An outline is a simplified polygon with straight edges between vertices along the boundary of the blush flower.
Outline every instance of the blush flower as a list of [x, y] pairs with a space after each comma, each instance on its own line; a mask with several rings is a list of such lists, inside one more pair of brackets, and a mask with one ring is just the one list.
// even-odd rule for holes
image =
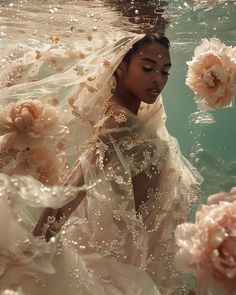
[[236, 190], [234, 187], [230, 193], [220, 193], [209, 197], [209, 205], [202, 205], [196, 215], [196, 224], [185, 223], [178, 226], [175, 235], [177, 244], [180, 248], [176, 255], [176, 266], [180, 271], [190, 273], [194, 275], [197, 281], [197, 285], [198, 291], [203, 292], [203, 294], [226, 295], [236, 294]]
[[203, 39], [202, 44], [195, 49], [192, 61], [187, 62], [189, 67], [186, 80], [186, 85], [195, 92], [195, 99], [200, 109], [214, 109], [232, 106], [233, 98], [235, 93], [236, 73], [236, 49], [225, 45], [218, 39], [214, 38], [209, 39]]
[[15, 160], [10, 162], [10, 164], [5, 167], [4, 172], [9, 175], [30, 175], [45, 185], [53, 185], [60, 184], [60, 180], [62, 175], [60, 174], [63, 170], [64, 166], [63, 161], [59, 156], [55, 154], [55, 149], [46, 147], [36, 147], [38, 148], [29, 149], [22, 151], [18, 153]]
[[8, 135], [15, 149], [22, 150], [28, 147], [36, 147], [40, 145], [44, 142], [46, 137], [55, 136], [59, 133], [63, 132], [63, 127], [59, 123], [59, 117], [55, 108], [47, 104], [43, 104], [38, 100], [24, 100], [14, 103], [10, 103], [0, 111], [0, 136]]

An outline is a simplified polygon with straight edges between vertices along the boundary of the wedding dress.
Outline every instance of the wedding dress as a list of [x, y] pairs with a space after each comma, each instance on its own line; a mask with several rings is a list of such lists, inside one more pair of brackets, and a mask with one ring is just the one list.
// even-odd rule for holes
[[[20, 76], [14, 77], [9, 84], [1, 89], [1, 103], [5, 113], [0, 113], [0, 122], [6, 124], [6, 107], [10, 103], [26, 99], [39, 100], [54, 107], [64, 128], [56, 134], [45, 135], [40, 147], [56, 146], [54, 156], [63, 160], [63, 168], [54, 167], [58, 177], [51, 179], [51, 173], [46, 174], [51, 180], [39, 182], [46, 170], [34, 170], [19, 168], [19, 153], [28, 153], [35, 148], [30, 146], [11, 157], [6, 152], [11, 150], [10, 133], [19, 132], [0, 127], [1, 137], [1, 212], [2, 224], [7, 224], [7, 229], [2, 225], [0, 237], [0, 294], [50, 295], [125, 294], [184, 294], [184, 287], [180, 274], [175, 270], [174, 263], [175, 248], [174, 233], [176, 226], [187, 219], [191, 204], [196, 198], [201, 178], [193, 167], [181, 154], [177, 141], [170, 136], [165, 126], [166, 116], [161, 95], [153, 105], [142, 104], [137, 116], [121, 106], [109, 102], [114, 82], [113, 73], [130, 47], [143, 36], [125, 33], [93, 40], [93, 49], [87, 43], [75, 44], [73, 49], [57, 46], [50, 48], [45, 47], [35, 55], [35, 51], [26, 51], [8, 71], [15, 74], [20, 67]], [[60, 232], [47, 243], [43, 239], [35, 238], [32, 233], [43, 207], [60, 208], [74, 198], [81, 189], [87, 192], [82, 202], [73, 213]], [[76, 183], [78, 171], [82, 171], [85, 185], [79, 188]], [[1, 77], [2, 84], [10, 79], [5, 72]], [[71, 185], [63, 186], [66, 181]]]

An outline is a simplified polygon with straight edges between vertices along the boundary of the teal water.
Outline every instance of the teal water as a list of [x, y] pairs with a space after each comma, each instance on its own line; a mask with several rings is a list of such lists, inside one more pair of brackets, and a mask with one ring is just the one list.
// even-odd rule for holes
[[172, 42], [172, 58], [173, 66], [168, 85], [164, 91], [165, 104], [168, 116], [167, 125], [171, 134], [178, 138], [183, 153], [199, 170], [205, 179], [202, 186], [202, 194], [207, 195], [222, 190], [227, 190], [236, 185], [236, 110], [235, 105], [231, 108], [223, 109], [211, 112], [215, 119], [215, 123], [204, 126], [197, 125], [189, 123], [189, 115], [197, 111], [194, 99], [194, 94], [185, 84], [187, 69], [186, 61], [191, 60], [193, 54], [194, 48], [201, 43], [201, 39], [214, 37], [218, 38], [228, 46], [236, 46], [236, 1], [232, 1], [213, 5], [207, 5], [197, 8], [191, 5], [192, 1], [170, 1], [170, 14], [172, 15], [171, 24], [167, 27], [166, 34]]
[[[205, 126], [190, 123], [189, 116], [197, 111], [193, 93], [185, 84], [187, 69], [186, 61], [191, 60], [194, 48], [200, 44], [202, 38], [217, 37], [227, 45], [236, 46], [236, 1], [220, 1], [220, 3], [197, 7], [194, 0], [173, 0], [167, 1], [139, 0], [107, 0], [81, 1], [43, 0], [39, 1], [15, 0], [13, 1], [0, 1], [0, 50], [1, 66], [3, 67], [5, 53], [20, 42], [26, 43], [37, 46], [41, 41], [46, 42], [50, 35], [59, 35], [61, 39], [69, 42], [73, 35], [72, 26], [79, 35], [79, 29], [84, 29], [83, 21], [86, 17], [94, 19], [93, 26], [97, 26], [99, 31], [99, 26], [112, 26], [121, 30], [142, 31], [145, 27], [156, 22], [160, 25], [157, 29], [161, 31], [166, 30], [166, 34], [171, 41], [172, 69], [168, 84], [163, 92], [164, 102], [168, 116], [167, 125], [169, 132], [178, 139], [182, 152], [198, 169], [204, 178], [201, 197], [199, 203], [205, 202], [207, 196], [221, 190], [228, 190], [236, 184], [236, 106], [212, 112], [216, 122]], [[166, 9], [169, 24], [164, 25], [159, 16]], [[87, 7], [88, 15], [81, 13], [81, 7]]]

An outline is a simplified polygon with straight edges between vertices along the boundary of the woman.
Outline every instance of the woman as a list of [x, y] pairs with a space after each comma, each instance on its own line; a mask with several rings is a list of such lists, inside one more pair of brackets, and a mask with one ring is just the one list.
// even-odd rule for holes
[[[181, 276], [175, 271], [174, 264], [175, 245], [173, 236], [176, 226], [184, 221], [198, 188], [198, 175], [180, 152], [177, 142], [168, 133], [165, 127], [165, 113], [160, 94], [167, 81], [171, 64], [169, 50], [169, 42], [166, 37], [153, 35], [139, 36], [135, 35], [119, 39], [98, 51], [95, 59], [93, 55], [88, 55], [87, 63], [83, 62], [84, 75], [78, 87], [75, 79], [66, 83], [70, 95], [68, 101], [73, 110], [74, 118], [66, 122], [70, 132], [69, 144], [74, 141], [73, 135], [77, 136], [82, 125], [85, 131], [83, 137], [79, 159], [64, 183], [81, 188], [75, 199], [59, 209], [45, 209], [34, 231], [34, 236], [42, 236], [49, 240], [58, 233], [57, 253], [54, 257], [55, 275], [42, 277], [46, 287], [34, 287], [27, 283], [22, 283], [26, 291], [36, 294], [95, 294], [158, 294], [157, 287], [161, 294], [184, 294]], [[57, 82], [47, 79], [59, 87], [61, 80], [66, 82], [66, 74]], [[93, 68], [99, 61], [102, 57], [102, 68]], [[66, 104], [65, 100], [60, 106], [62, 111]], [[63, 280], [63, 285], [57, 284]]]
[[[170, 138], [164, 127], [165, 114], [160, 95], [167, 81], [171, 65], [168, 38], [161, 36], [147, 35], [134, 44], [126, 54], [114, 73], [113, 96], [108, 100], [105, 114], [97, 125], [95, 140], [93, 144], [79, 161], [68, 180], [71, 185], [79, 186], [101, 180], [90, 193], [83, 191], [69, 204], [57, 211], [56, 216], [56, 222], [47, 229], [46, 237], [48, 240], [52, 234], [60, 228], [60, 220], [64, 222], [73, 211], [82, 223], [70, 233], [70, 239], [86, 248], [82, 251], [78, 250], [79, 255], [87, 255], [87, 253], [98, 253], [125, 264], [134, 266], [146, 271], [151, 277], [163, 294], [167, 294], [172, 287], [175, 291], [182, 288], [180, 277], [175, 271], [173, 263], [174, 249], [174, 239], [173, 235], [176, 225], [186, 218], [189, 207], [188, 200], [194, 192], [197, 186], [197, 182], [180, 158], [178, 146], [174, 140]], [[43, 215], [36, 229], [35, 234], [42, 234], [42, 230], [50, 213], [49, 209]], [[80, 242], [76, 239], [79, 234]]]

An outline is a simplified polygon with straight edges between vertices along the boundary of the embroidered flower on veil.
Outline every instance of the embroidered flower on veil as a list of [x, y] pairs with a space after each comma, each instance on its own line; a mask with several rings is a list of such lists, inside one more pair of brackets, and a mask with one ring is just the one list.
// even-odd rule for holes
[[180, 248], [176, 255], [176, 267], [183, 272], [192, 274], [196, 278], [198, 290], [204, 294], [225, 295], [229, 295], [236, 294], [236, 206], [236, 188], [233, 188], [230, 193], [223, 192], [213, 195], [208, 198], [208, 204], [201, 206], [196, 215], [196, 224], [185, 223], [178, 226], [175, 235], [177, 244]]
[[192, 61], [187, 62], [189, 67], [187, 75], [186, 84], [189, 88], [193, 90], [195, 94], [195, 99], [200, 109], [213, 109], [232, 106], [233, 98], [235, 93], [236, 73], [236, 47], [232, 48], [223, 44], [219, 39], [211, 38], [210, 40], [206, 39], [202, 39], [202, 44], [195, 49]]

